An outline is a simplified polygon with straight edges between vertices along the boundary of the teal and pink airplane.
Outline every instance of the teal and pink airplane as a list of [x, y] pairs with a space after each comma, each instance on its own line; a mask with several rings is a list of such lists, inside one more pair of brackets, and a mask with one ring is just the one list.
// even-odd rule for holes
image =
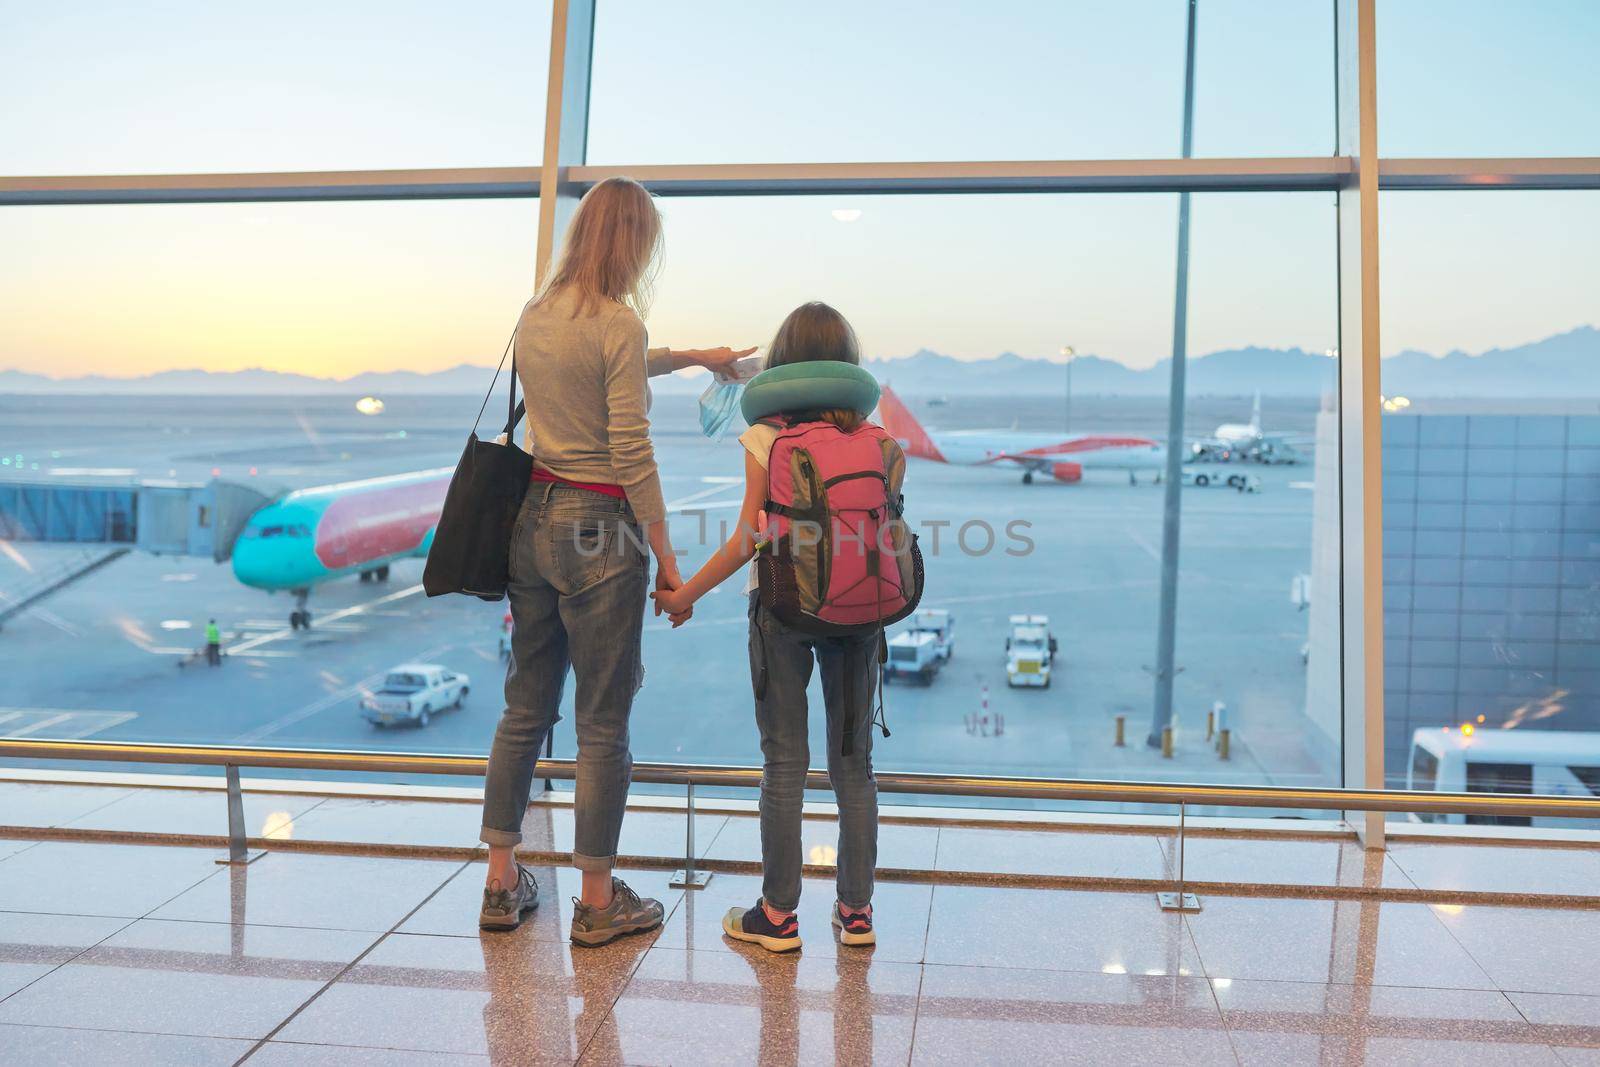
[[253, 513], [232, 550], [232, 568], [237, 579], [245, 585], [269, 591], [291, 591], [297, 600], [290, 617], [291, 628], [310, 628], [311, 616], [305, 605], [310, 591], [317, 584], [356, 574], [363, 580], [386, 580], [390, 563], [405, 558], [426, 558], [453, 471], [449, 467], [297, 490]]

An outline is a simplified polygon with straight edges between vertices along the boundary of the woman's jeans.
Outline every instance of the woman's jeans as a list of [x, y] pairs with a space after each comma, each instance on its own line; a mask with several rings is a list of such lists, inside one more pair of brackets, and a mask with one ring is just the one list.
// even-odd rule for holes
[[547, 734], [557, 721], [568, 666], [575, 674], [576, 765], [574, 865], [583, 870], [608, 871], [615, 857], [631, 773], [628, 725], [632, 702], [643, 676], [641, 645], [649, 563], [640, 530], [627, 503], [593, 491], [547, 483], [533, 483], [518, 517], [512, 539], [509, 594], [514, 629], [505, 688], [506, 707], [497, 728], [488, 763], [481, 840], [496, 847], [519, 844], [536, 765]]
[[[846, 908], [861, 909], [871, 902], [877, 851], [877, 788], [871, 761], [873, 713], [870, 705], [877, 634], [851, 638], [818, 637], [789, 629], [760, 604], [759, 593], [751, 593], [749, 613], [749, 654], [764, 764], [760, 798], [760, 815], [764, 878], [762, 895], [771, 909], [788, 912], [797, 908], [801, 889], [801, 823], [806, 774], [809, 767], [807, 691], [814, 657], [820, 668], [827, 722], [827, 767], [839, 812], [839, 839], [837, 861], [837, 898]], [[855, 700], [854, 743], [851, 755], [841, 754], [848, 698]]]

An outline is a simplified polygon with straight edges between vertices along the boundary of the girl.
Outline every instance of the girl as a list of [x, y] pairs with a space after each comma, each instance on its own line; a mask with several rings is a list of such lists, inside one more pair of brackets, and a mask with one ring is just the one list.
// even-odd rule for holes
[[535, 460], [533, 478], [512, 535], [509, 594], [512, 629], [504, 708], [488, 761], [481, 838], [490, 849], [479, 923], [484, 930], [513, 929], [538, 902], [537, 883], [514, 859], [539, 753], [555, 722], [569, 666], [576, 676], [577, 761], [573, 861], [582, 877], [570, 933], [573, 943], [591, 946], [660, 925], [664, 909], [611, 875], [631, 773], [628, 724], [634, 696], [642, 680], [641, 639], [649, 563], [641, 546], [647, 543], [657, 562], [656, 587], [675, 588], [681, 581], [668, 535], [662, 493], [649, 433], [647, 377], [693, 364], [719, 370], [750, 351], [648, 349], [642, 315], [660, 243], [661, 221], [649, 192], [633, 180], [611, 177], [586, 193], [569, 224], [561, 257], [540, 292], [524, 308], [515, 336], [515, 368], [527, 399], [528, 450]]
[[[780, 953], [801, 947], [796, 909], [801, 891], [801, 817], [806, 775], [809, 765], [806, 691], [814, 659], [820, 667], [827, 715], [828, 770], [839, 808], [837, 896], [831, 919], [845, 945], [874, 944], [871, 903], [877, 846], [877, 792], [871, 764], [872, 716], [856, 715], [851, 746], [843, 744], [847, 707], [868, 708], [878, 633], [842, 638], [815, 637], [783, 625], [761, 602], [753, 565], [745, 588], [749, 596], [749, 653], [764, 763], [760, 807], [764, 878], [762, 898], [751, 909], [733, 909], [722, 920], [727, 935]], [[696, 600], [731, 576], [755, 555], [765, 522], [762, 510], [768, 496], [768, 458], [779, 430], [759, 422], [744, 433], [746, 488], [735, 534], [679, 589], [654, 593], [658, 610], [668, 612], [676, 626]], [[832, 359], [859, 366], [858, 340], [848, 322], [833, 307], [814, 301], [795, 310], [783, 322], [769, 348], [766, 367]], [[848, 434], [866, 421], [856, 411], [837, 409], [786, 413], [793, 422], [830, 421]]]

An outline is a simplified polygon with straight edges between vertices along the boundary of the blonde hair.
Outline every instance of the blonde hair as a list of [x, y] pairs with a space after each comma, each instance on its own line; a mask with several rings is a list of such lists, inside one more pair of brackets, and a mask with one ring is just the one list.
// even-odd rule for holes
[[[813, 361], [830, 360], [860, 365], [860, 355], [858, 339], [851, 325], [836, 309], [820, 301], [812, 301], [798, 307], [786, 317], [769, 346], [765, 366], [770, 367]], [[848, 409], [827, 409], [795, 414], [804, 415], [803, 421], [828, 421], [848, 433], [858, 429], [866, 419], [861, 413]]]
[[578, 300], [577, 313], [591, 313], [606, 299], [630, 305], [641, 317], [647, 316], [662, 239], [661, 217], [650, 194], [641, 184], [627, 177], [612, 177], [595, 184], [582, 198], [571, 220], [558, 261], [532, 302], [537, 305], [564, 291], [572, 291]]

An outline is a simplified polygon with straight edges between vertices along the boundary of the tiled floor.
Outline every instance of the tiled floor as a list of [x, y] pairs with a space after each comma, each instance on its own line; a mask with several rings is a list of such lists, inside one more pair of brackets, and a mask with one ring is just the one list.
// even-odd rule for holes
[[[722, 872], [695, 894], [668, 889], [666, 871], [629, 872], [636, 887], [663, 900], [669, 914], [662, 931], [595, 950], [574, 949], [565, 938], [576, 877], [569, 869], [537, 868], [543, 903], [515, 933], [480, 934], [474, 921], [484, 867], [464, 861], [275, 851], [246, 868], [217, 868], [210, 848], [45, 841], [14, 851], [0, 838], [0, 1062], [24, 1064], [453, 1064], [1040, 1063], [1123, 1064], [1600, 1064], [1600, 910], [1209, 895], [1198, 915], [1161, 913], [1149, 894], [881, 882], [876, 896], [881, 944], [867, 951], [837, 945], [827, 921], [832, 881], [808, 878], [800, 910], [805, 949], [783, 958], [723, 939], [720, 914], [756, 900], [759, 878]], [[1148, 861], [1113, 835], [1098, 835], [1113, 866]]]
[[[221, 835], [226, 811], [216, 791], [0, 782], [0, 825], [25, 828], [0, 840], [0, 1063], [532, 1064], [955, 1063], [1212, 1064], [1600, 1064], [1600, 848], [1400, 841], [1376, 854], [1343, 837], [1191, 834], [1183, 861], [1190, 880], [1255, 887], [1245, 895], [1206, 892], [1199, 914], [1162, 913], [1150, 893], [1105, 891], [1169, 877], [1177, 857], [1170, 834], [884, 822], [880, 838], [876, 949], [838, 946], [829, 923], [832, 878], [807, 878], [800, 909], [804, 950], [783, 958], [725, 940], [720, 917], [760, 896], [760, 876], [721, 870], [702, 891], [670, 890], [665, 868], [627, 872], [633, 886], [662, 900], [668, 914], [661, 931], [596, 950], [574, 950], [566, 939], [577, 875], [567, 868], [537, 868], [543, 903], [514, 934], [481, 934], [475, 924], [484, 867], [474, 861], [478, 810], [470, 804], [247, 792], [245, 821], [270, 851], [248, 867], [218, 867], [218, 847], [28, 838], [39, 833]], [[759, 859], [759, 822], [751, 815], [701, 812], [695, 823], [696, 854], [712, 863]], [[668, 810], [630, 811], [620, 852], [669, 860], [683, 853], [684, 817]], [[531, 808], [523, 830], [530, 851], [571, 849], [572, 812], [561, 804]], [[835, 865], [836, 825], [820, 817], [804, 823], [804, 857], [812, 870]], [[1058, 879], [1050, 889], [989, 884], [1030, 877]], [[1539, 894], [1588, 897], [1575, 908], [1536, 899]]]

